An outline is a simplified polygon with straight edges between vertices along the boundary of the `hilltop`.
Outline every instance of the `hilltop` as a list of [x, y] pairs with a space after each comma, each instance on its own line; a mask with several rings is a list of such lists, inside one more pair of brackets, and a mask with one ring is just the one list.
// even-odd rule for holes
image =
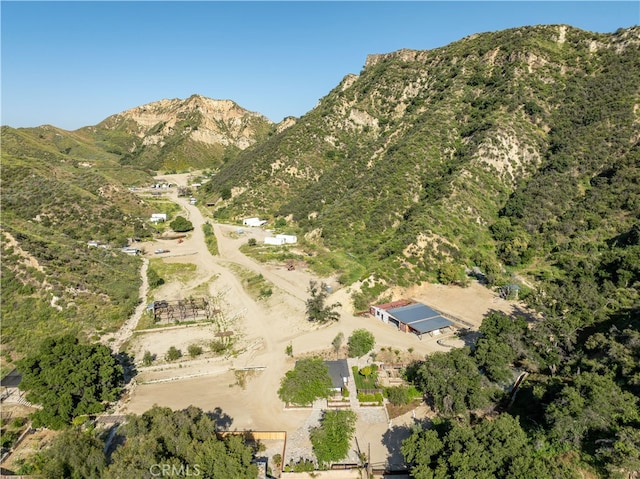
[[[387, 441], [395, 429], [376, 419], [383, 445], [395, 448], [416, 478], [477, 473], [499, 477], [631, 476], [639, 469], [640, 323], [640, 27], [600, 35], [563, 25], [549, 25], [478, 34], [430, 51], [403, 50], [369, 56], [361, 73], [348, 75], [302, 118], [289, 118], [278, 125], [227, 100], [212, 100], [195, 95], [185, 100], [163, 100], [113, 115], [97, 125], [70, 132], [49, 125], [30, 129], [2, 128], [2, 269], [3, 367], [48, 338], [68, 331], [89, 341], [108, 341], [140, 359], [169, 347], [150, 336], [137, 346], [116, 332], [140, 301], [140, 272], [157, 268], [172, 284], [151, 294], [179, 296], [216, 289], [233, 295], [233, 338], [250, 340], [241, 354], [264, 369], [244, 394], [226, 386], [244, 385], [231, 371], [209, 387], [193, 382], [209, 406], [228, 400], [252, 429], [250, 410], [257, 397], [271, 398], [271, 411], [283, 412], [275, 384], [286, 366], [302, 355], [319, 353], [339, 329], [365, 327], [378, 333], [379, 347], [362, 364], [384, 352], [400, 357], [401, 349], [419, 339], [359, 314], [373, 302], [415, 295], [424, 281], [467, 286], [472, 276], [488, 288], [496, 301], [518, 295], [522, 302], [508, 315], [486, 310], [477, 331], [460, 331], [455, 343], [468, 345], [425, 356], [428, 347], [448, 348], [434, 336], [406, 351], [422, 358], [406, 368], [406, 378], [428, 402], [433, 427], [422, 432], [412, 424], [409, 440]], [[328, 327], [311, 324], [304, 309], [307, 279], [329, 277], [347, 319]], [[145, 187], [175, 169], [185, 182], [194, 169], [204, 169], [193, 201]], [[296, 246], [271, 247], [258, 242], [254, 231], [237, 228], [243, 218], [257, 215], [267, 220], [267, 230], [297, 235]], [[161, 237], [166, 225], [148, 222], [149, 214], [160, 211], [171, 217], [191, 213], [195, 228], [185, 241]], [[135, 236], [148, 245], [168, 245], [181, 260], [128, 256], [118, 249]], [[172, 325], [163, 340], [188, 348], [193, 337], [181, 339]], [[140, 394], [137, 408], [168, 394]], [[156, 271], [147, 278], [159, 287], [165, 279]], [[212, 372], [208, 361], [190, 365]], [[274, 367], [264, 367], [263, 354], [273, 359]], [[295, 339], [295, 359], [285, 356]], [[181, 388], [178, 400], [192, 399]], [[472, 450], [479, 453], [462, 457], [457, 452]], [[210, 259], [210, 247], [221, 255]], [[221, 343], [210, 343], [211, 355]], [[263, 260], [259, 267], [248, 256]], [[306, 441], [307, 423], [300, 428]]]
[[[427, 51], [402, 50], [383, 55], [370, 55], [360, 75], [347, 75], [314, 109], [286, 129], [241, 154], [236, 161], [225, 164], [206, 187], [206, 202], [218, 201], [214, 215], [224, 221], [257, 214], [288, 221], [317, 249], [344, 252], [341, 264], [345, 283], [368, 279], [389, 285], [462, 278], [463, 268], [477, 267], [492, 281], [507, 276], [507, 268], [527, 266], [534, 277], [550, 276], [552, 245], [568, 244], [578, 229], [595, 227], [601, 240], [623, 233], [633, 225], [635, 206], [608, 202], [622, 183], [635, 192], [635, 186], [617, 178], [637, 175], [639, 60], [640, 29], [636, 27], [611, 34], [597, 34], [562, 25], [527, 27], [475, 35], [443, 47]], [[598, 224], [585, 218], [584, 214], [599, 216]]]
[[131, 165], [141, 168], [162, 169], [207, 168], [216, 166], [236, 156], [239, 152], [264, 139], [272, 129], [273, 123], [263, 115], [243, 109], [231, 100], [216, 100], [197, 95], [193, 95], [186, 99], [162, 100], [133, 108], [109, 117], [95, 126], [82, 128], [80, 131], [96, 142], [103, 142], [122, 155], [120, 161], [122, 165]]

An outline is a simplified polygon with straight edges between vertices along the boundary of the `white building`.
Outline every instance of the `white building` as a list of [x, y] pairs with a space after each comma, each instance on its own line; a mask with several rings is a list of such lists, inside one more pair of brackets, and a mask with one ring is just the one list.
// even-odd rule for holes
[[290, 235], [278, 234], [274, 237], [281, 239], [284, 239], [285, 243], [288, 244], [293, 244], [297, 243], [297, 236], [293, 235]]
[[245, 218], [243, 221], [243, 225], [245, 226], [258, 227], [264, 225], [268, 221], [264, 220], [260, 220], [257, 216], [252, 218]]
[[283, 245], [285, 244], [285, 240], [283, 238], [271, 237], [265, 237], [264, 240], [264, 244], [267, 245]]
[[151, 215], [151, 222], [157, 223], [158, 222], [163, 222], [167, 220], [167, 214], [161, 213], [155, 213]]

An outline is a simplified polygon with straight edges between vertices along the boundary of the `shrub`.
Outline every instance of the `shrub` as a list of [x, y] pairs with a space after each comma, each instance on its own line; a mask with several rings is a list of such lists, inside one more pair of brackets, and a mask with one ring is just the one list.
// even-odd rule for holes
[[390, 387], [385, 390], [386, 395], [390, 402], [394, 405], [402, 405], [410, 403], [408, 387], [404, 386], [397, 386], [395, 387]]
[[182, 352], [174, 346], [171, 346], [167, 352], [164, 358], [168, 361], [174, 361], [182, 357]]
[[155, 355], [152, 355], [152, 354], [149, 350], [145, 351], [142, 361], [142, 362], [144, 366], [150, 366], [153, 362], [155, 358]]
[[147, 273], [147, 277], [149, 285], [150, 288], [153, 289], [165, 283], [165, 280], [159, 276], [158, 272], [154, 269], [152, 268], [148, 268]]
[[216, 354], [222, 354], [227, 348], [228, 347], [223, 341], [219, 340], [215, 340], [210, 343], [210, 345], [211, 351]]
[[275, 466], [278, 470], [281, 468], [282, 464], [282, 455], [278, 453], [279, 454], [275, 454], [272, 458], [272, 461]]
[[193, 358], [198, 356], [202, 354], [203, 350], [201, 346], [194, 344], [192, 344], [188, 346], [188, 352], [189, 356]]

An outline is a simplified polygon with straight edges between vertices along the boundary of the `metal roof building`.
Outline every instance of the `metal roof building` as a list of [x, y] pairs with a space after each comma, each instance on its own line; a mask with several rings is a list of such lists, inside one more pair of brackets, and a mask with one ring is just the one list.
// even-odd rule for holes
[[384, 322], [396, 325], [401, 331], [414, 333], [420, 335], [427, 333], [439, 334], [440, 330], [455, 326], [453, 322], [447, 319], [439, 312], [421, 303], [414, 303], [397, 307], [392, 303], [390, 308], [385, 308], [386, 305], [373, 306], [374, 314]]

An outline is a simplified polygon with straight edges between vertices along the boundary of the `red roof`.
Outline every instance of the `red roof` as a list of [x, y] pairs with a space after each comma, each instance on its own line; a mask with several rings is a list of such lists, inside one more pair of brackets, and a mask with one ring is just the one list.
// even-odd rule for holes
[[403, 299], [392, 302], [378, 305], [374, 305], [373, 307], [384, 310], [395, 309], [393, 308], [403, 307], [415, 303], [415, 301], [408, 299]]

